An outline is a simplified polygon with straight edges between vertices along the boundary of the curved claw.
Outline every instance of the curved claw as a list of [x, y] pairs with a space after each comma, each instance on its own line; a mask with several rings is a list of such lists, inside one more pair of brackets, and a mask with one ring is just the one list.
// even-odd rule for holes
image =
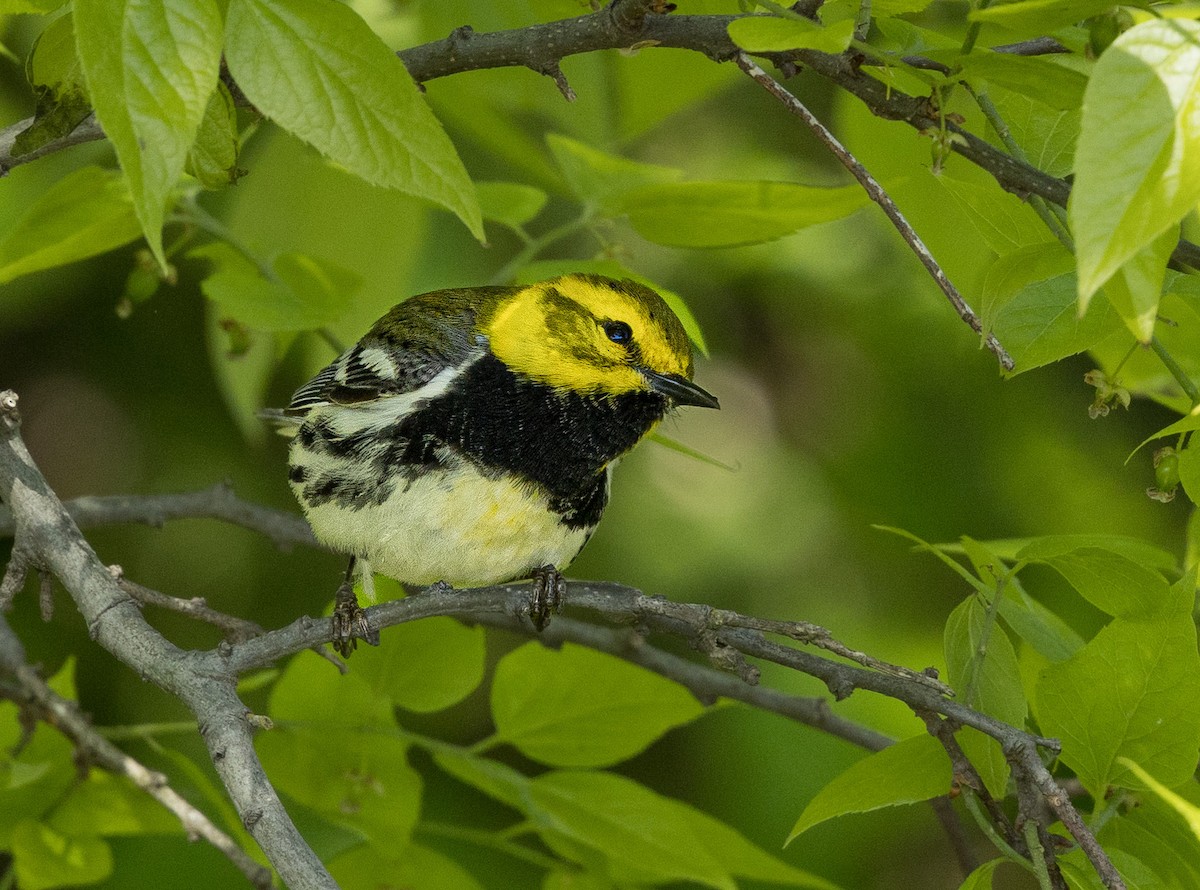
[[533, 583], [529, 604], [529, 613], [531, 621], [539, 634], [549, 624], [552, 614], [560, 612], [566, 593], [566, 580], [554, 565], [545, 565], [530, 572]]
[[347, 580], [340, 585], [335, 594], [335, 604], [332, 616], [334, 637], [331, 643], [342, 658], [348, 658], [356, 649], [357, 641], [361, 639], [370, 645], [377, 646], [380, 641], [379, 632], [371, 627], [365, 612], [359, 604], [352, 584]]

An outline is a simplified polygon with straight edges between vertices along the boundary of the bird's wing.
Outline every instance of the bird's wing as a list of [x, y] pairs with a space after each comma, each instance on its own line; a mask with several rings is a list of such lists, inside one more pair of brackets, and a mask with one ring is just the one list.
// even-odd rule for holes
[[365, 406], [391, 397], [414, 393], [447, 369], [462, 366], [486, 350], [486, 341], [475, 333], [475, 294], [470, 291], [442, 291], [412, 298], [396, 307], [377, 323], [360, 342], [351, 347], [296, 392], [283, 414], [291, 418], [302, 417], [314, 408], [326, 405]]

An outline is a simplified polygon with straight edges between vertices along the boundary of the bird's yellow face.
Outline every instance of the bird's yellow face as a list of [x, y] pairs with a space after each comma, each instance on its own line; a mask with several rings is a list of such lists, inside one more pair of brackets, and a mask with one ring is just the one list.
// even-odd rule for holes
[[627, 279], [620, 282], [594, 275], [569, 275], [529, 286], [480, 319], [483, 332], [489, 339], [492, 352], [514, 372], [564, 391], [610, 395], [653, 389], [646, 373], [692, 379], [692, 350], [680, 321], [655, 291]]

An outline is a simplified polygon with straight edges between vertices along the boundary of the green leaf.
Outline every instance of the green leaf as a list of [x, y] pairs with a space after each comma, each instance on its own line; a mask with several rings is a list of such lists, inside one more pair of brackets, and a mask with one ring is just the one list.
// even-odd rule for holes
[[197, 132], [195, 141], [188, 155], [185, 170], [207, 189], [219, 189], [236, 182], [242, 173], [236, 166], [239, 148], [236, 107], [232, 96], [224, 83], [218, 82], [217, 87], [211, 96]]
[[1063, 177], [1073, 171], [1073, 164], [1081, 117], [1080, 110], [1063, 111], [1050, 108], [1037, 99], [1001, 88], [991, 90], [990, 96], [1016, 143], [1021, 147], [1031, 164], [1053, 176]]
[[66, 136], [91, 114], [92, 107], [77, 54], [73, 15], [68, 11], [47, 24], [35, 42], [26, 67], [27, 77], [34, 90], [36, 101], [34, 122], [14, 139], [11, 151], [15, 157], [23, 156], [40, 148], [55, 139]]
[[1015, 363], [1013, 376], [1087, 350], [1120, 327], [1122, 321], [1106, 299], [1093, 301], [1081, 319], [1078, 312], [1076, 277], [1072, 274], [1040, 280], [1021, 287], [1010, 297], [999, 296], [993, 288], [1006, 288], [1010, 284], [1002, 279], [1020, 276], [1022, 262], [1031, 263], [1025, 273], [1036, 274], [1061, 268], [1062, 256], [1070, 256], [1057, 243], [1019, 250], [997, 261], [985, 282], [985, 294], [990, 294], [990, 329], [1007, 348]]
[[66, 836], [55, 831], [48, 826], [30, 819], [24, 819], [13, 829], [11, 845], [14, 871], [21, 890], [44, 890], [64, 886], [96, 883], [111, 875], [113, 868], [112, 851], [106, 842], [95, 836]]
[[1054, 28], [1075, 23], [1111, 9], [1114, 5], [1112, 0], [1023, 0], [1019, 2], [998, 4], [984, 9], [974, 9], [968, 13], [968, 20], [1000, 25], [1005, 27], [1018, 29], [1033, 28], [1039, 33], [1045, 33]]
[[1200, 198], [1200, 22], [1178, 19], [1157, 19], [1142, 23], [1122, 34], [1100, 58], [1088, 83], [1076, 160], [1076, 175], [1069, 210], [1079, 261], [1079, 293], [1082, 306], [1117, 270], [1195, 207]]
[[523, 811], [528, 809], [527, 797], [530, 779], [511, 767], [487, 758], [444, 747], [433, 752], [433, 760], [441, 769], [458, 780], [515, 809]]
[[1180, 228], [1177, 224], [1169, 228], [1120, 267], [1103, 287], [1109, 302], [1122, 317], [1130, 331], [1143, 343], [1148, 343], [1153, 336], [1168, 262], [1178, 240]]
[[[1058, 242], [1044, 240], [1038, 243], [1031, 244], [1001, 253], [988, 268], [983, 283], [982, 307], [985, 325], [990, 329], [996, 324], [998, 313], [1009, 303], [1031, 285], [1066, 276], [1074, 272], [1075, 256]], [[1075, 281], [1072, 275], [1070, 295], [1072, 309], [1074, 307]], [[1059, 299], [1055, 299], [1053, 306], [1057, 313], [1061, 311]]]
[[[1157, 873], [1136, 857], [1121, 850], [1110, 850], [1109, 857], [1122, 879], [1127, 890], [1176, 890], [1163, 883]], [[1081, 850], [1077, 848], [1058, 858], [1058, 863], [1070, 890], [1106, 890], [1105, 883], [1100, 880], [1094, 867]]]
[[475, 183], [483, 219], [500, 223], [515, 230], [520, 230], [522, 226], [536, 217], [544, 207], [548, 199], [547, 194], [539, 188], [517, 183], [493, 181]]
[[53, 811], [46, 823], [55, 831], [65, 836], [128, 836], [148, 834], [174, 834], [182, 831], [180, 820], [143, 790], [134, 786], [128, 779], [99, 770], [92, 770]]
[[1184, 490], [1194, 504], [1200, 503], [1200, 444], [1193, 440], [1189, 440], [1189, 445], [1179, 452], [1179, 469], [1180, 481]]
[[1049, 58], [1022, 56], [985, 50], [973, 53], [961, 59], [962, 73], [970, 80], [977, 77], [1031, 98], [1060, 111], [1073, 111], [1081, 106], [1088, 79], [1084, 73], [1061, 64]]
[[1084, 639], [1056, 614], [1028, 595], [1020, 584], [1018, 579], [1014, 578], [1007, 584], [999, 607], [1000, 615], [1018, 636], [1046, 658], [1056, 662], [1066, 660], [1084, 646]]
[[1083, 546], [1057, 553], [1034, 544], [1021, 553], [1021, 558], [1028, 561], [1045, 563], [1055, 569], [1086, 599], [1107, 614], [1126, 617], [1157, 612], [1169, 607], [1171, 600], [1169, 584], [1158, 572], [1123, 554], [1109, 549]]
[[1136, 762], [1128, 757], [1119, 757], [1118, 764], [1127, 769], [1137, 777], [1149, 791], [1157, 797], [1180, 817], [1190, 833], [1190, 837], [1196, 854], [1200, 856], [1200, 808], [1173, 791], [1151, 775]]
[[[37, 723], [30, 739], [24, 739], [16, 705], [8, 701], [0, 701], [0, 849], [12, 848], [11, 834], [24, 819], [40, 817], [66, 796], [78, 780], [74, 746], [63, 734], [46, 723]], [[49, 682], [52, 689], [64, 698], [75, 699], [74, 674], [75, 660], [71, 656]]]
[[[1104, 826], [1097, 836], [1106, 849], [1120, 849], [1154, 865], [1155, 872], [1168, 881], [1168, 886], [1191, 888], [1200, 887], [1200, 807], [1195, 806], [1197, 783], [1193, 778], [1178, 788], [1181, 793], [1165, 787], [1132, 761], [1123, 759], [1121, 765], [1130, 769], [1146, 786], [1148, 791], [1140, 795], [1136, 806]], [[1191, 794], [1191, 801], [1183, 794]], [[1178, 883], [1170, 884], [1172, 878]]]
[[[314, 653], [306, 651], [297, 654], [287, 665], [270, 696], [268, 713], [275, 722], [335, 727], [356, 726], [370, 726], [390, 730], [396, 726], [390, 701], [356, 673], [340, 674], [335, 666]], [[329, 703], [337, 702], [336, 709], [331, 709]]]
[[677, 182], [684, 174], [678, 169], [638, 162], [606, 153], [576, 140], [557, 134], [549, 134], [546, 138], [547, 145], [573, 193], [584, 202], [595, 206], [612, 216], [621, 213], [621, 199], [626, 193], [642, 186]]
[[625, 195], [621, 207], [637, 232], [650, 241], [668, 246], [697, 248], [742, 246], [775, 240], [805, 227], [845, 217], [867, 203], [867, 196], [857, 185], [827, 188], [784, 182], [751, 181], [713, 181], [709, 182], [685, 182], [646, 186], [634, 189]]
[[1098, 549], [1122, 556], [1147, 568], [1167, 572], [1173, 572], [1179, 569], [1178, 559], [1171, 553], [1138, 538], [1113, 534], [1075, 534], [1071, 535], [1052, 535], [987, 542], [990, 547], [1010, 561], [1043, 561], [1085, 549]]
[[928, 735], [919, 735], [900, 741], [857, 762], [822, 788], [805, 808], [788, 838], [789, 842], [815, 825], [838, 816], [923, 801], [948, 793], [952, 783], [951, 765], [945, 751], [937, 740]]
[[676, 293], [610, 259], [594, 259], [590, 260], [542, 260], [526, 264], [515, 276], [514, 283], [530, 284], [565, 274], [580, 272], [598, 274], [619, 280], [627, 278], [649, 287], [660, 295], [680, 320], [689, 338], [703, 356], [709, 356], [708, 348], [699, 324], [686, 302]]
[[484, 239], [482, 219], [472, 183], [448, 136], [423, 100], [402, 62], [349, 6], [317, 0], [230, 0], [226, 28], [226, 61], [240, 88], [261, 112], [367, 182], [428, 199], [453, 211], [480, 242]]
[[330, 872], [342, 890], [383, 890], [387, 888], [403, 888], [407, 890], [483, 890], [482, 885], [468, 872], [447, 856], [417, 844], [411, 843], [404, 847], [363, 845], [339, 856], [330, 863]]
[[826, 26], [802, 17], [748, 16], [736, 19], [727, 26], [728, 35], [736, 45], [749, 52], [781, 52], [794, 49], [812, 49], [831, 54], [844, 52], [849, 46], [852, 39], [855, 24], [852, 18], [834, 22]]
[[47, 190], [0, 238], [0, 285], [22, 275], [91, 257], [131, 242], [140, 236], [141, 231], [125, 181], [117, 174], [92, 165], [72, 172]]
[[979, 183], [956, 178], [943, 171], [935, 179], [951, 194], [991, 249], [1002, 255], [1021, 248], [1045, 245], [1049, 236], [1048, 230], [1029, 205], [999, 187], [995, 182]]
[[215, 0], [75, 0], [74, 9], [77, 50], [98, 119], [114, 148], [130, 186], [136, 212], [151, 252], [165, 270], [161, 233], [167, 202], [179, 178], [218, 77], [222, 47], [222, 16]]
[[530, 784], [530, 796], [535, 809], [531, 817], [540, 830], [555, 832], [574, 842], [599, 851], [609, 860], [611, 876], [618, 882], [645, 882], [690, 881], [720, 890], [737, 890], [732, 876], [689, 823], [687, 805], [663, 797], [628, 778], [601, 772], [554, 771], [537, 777]]
[[[944, 644], [948, 681], [962, 697], [963, 703], [1018, 728], [1023, 728], [1028, 713], [1015, 651], [1004, 630], [997, 623], [987, 630], [987, 610], [973, 595], [953, 610], [947, 621], [944, 637]], [[1005, 797], [1010, 768], [998, 741], [966, 727], [958, 738], [970, 760], [975, 763], [992, 795], [998, 798]]]
[[492, 689], [492, 710], [498, 741], [510, 743], [531, 759], [557, 766], [608, 766], [637, 754], [670, 729], [693, 720], [704, 710], [687, 689], [644, 669], [603, 653], [567, 643], [557, 652], [532, 641], [506, 655], [497, 666]]
[[993, 883], [993, 877], [997, 868], [1007, 860], [1003, 859], [994, 859], [975, 868], [967, 877], [959, 887], [959, 890], [991, 890]]
[[[1038, 714], [1044, 732], [1063, 740], [1062, 761], [1075, 770], [1087, 791], [1101, 800], [1108, 786], [1145, 787], [1136, 774], [1117, 760], [1123, 757], [1137, 762], [1168, 787], [1185, 781], [1195, 772], [1200, 736], [1200, 712], [1194, 706], [1200, 694], [1200, 658], [1197, 654], [1196, 630], [1189, 609], [1146, 617], [1116, 618], [1071, 659], [1046, 668], [1037, 685]], [[1188, 605], [1194, 598], [1194, 588], [1186, 598]]]
[[383, 645], [376, 647], [365, 647], [355, 654], [350, 670], [365, 681], [374, 693], [389, 699], [394, 705], [416, 712], [432, 712], [447, 708], [459, 702], [476, 689], [483, 679], [485, 652], [485, 632], [481, 626], [468, 627], [450, 618], [434, 617], [399, 625], [385, 630]]
[[284, 253], [275, 258], [267, 278], [261, 269], [226, 242], [212, 242], [191, 250], [187, 257], [210, 260], [215, 268], [201, 283], [202, 292], [222, 307], [224, 313], [252, 328], [265, 331], [289, 331], [312, 330], [333, 322], [346, 311], [361, 282], [357, 275], [326, 260], [300, 253]]
[[67, 0], [0, 0], [0, 15], [32, 14], [37, 15], [50, 13], [64, 4]]
[[[355, 828], [375, 844], [390, 848], [406, 843], [419, 816], [422, 788], [421, 776], [407, 763], [408, 744], [401, 738], [376, 730], [353, 730], [327, 725], [319, 727], [278, 727], [257, 737], [255, 745], [267, 774], [277, 789], [316, 811], [331, 822]], [[321, 702], [329, 712], [329, 699]], [[341, 702], [336, 704], [340, 716]]]
[[704, 847], [711, 852], [726, 869], [736, 877], [791, 886], [817, 888], [821, 890], [837, 890], [836, 885], [812, 873], [790, 866], [749, 841], [727, 824], [699, 810], [687, 807], [680, 813]]
[[251, 443], [260, 444], [266, 441], [267, 428], [257, 413], [262, 409], [277, 362], [276, 337], [270, 333], [250, 331], [223, 313], [217, 303], [210, 301], [205, 304], [205, 335], [210, 362], [218, 389], [229, 412], [245, 439]]

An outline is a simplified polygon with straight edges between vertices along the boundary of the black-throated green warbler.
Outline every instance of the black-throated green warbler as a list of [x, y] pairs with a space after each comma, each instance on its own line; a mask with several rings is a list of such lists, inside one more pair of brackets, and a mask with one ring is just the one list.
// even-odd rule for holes
[[[296, 392], [284, 414], [292, 435], [289, 480], [319, 541], [357, 561], [369, 597], [373, 571], [413, 585], [476, 586], [534, 577], [536, 590], [530, 616], [540, 628], [557, 605], [564, 585], [558, 571], [572, 561], [595, 529], [608, 500], [611, 467], [677, 405], [718, 407], [717, 399], [692, 382], [693, 355], [681, 322], [656, 292], [634, 281], [574, 274], [527, 286], [450, 289], [415, 296], [392, 309], [357, 343]], [[371, 638], [348, 582], [341, 587], [335, 614], [340, 650], [350, 651], [355, 637]]]

